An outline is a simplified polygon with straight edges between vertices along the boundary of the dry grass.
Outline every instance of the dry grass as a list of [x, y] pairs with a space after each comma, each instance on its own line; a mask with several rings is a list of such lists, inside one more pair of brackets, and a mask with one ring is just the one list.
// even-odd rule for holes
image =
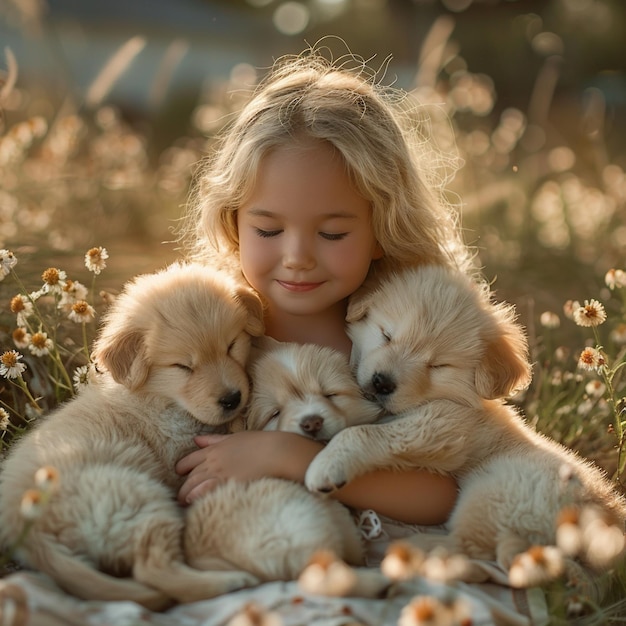
[[[498, 297], [515, 302], [531, 337], [535, 367], [533, 386], [519, 402], [535, 427], [599, 462], [621, 484], [624, 468], [626, 312], [626, 285], [606, 282], [609, 269], [624, 270], [626, 244], [626, 153], [611, 153], [620, 142], [606, 142], [606, 103], [599, 89], [588, 90], [581, 110], [553, 97], [561, 66], [552, 55], [536, 50], [541, 65], [527, 110], [497, 106], [497, 84], [489, 77], [474, 72], [452, 41], [449, 17], [435, 21], [422, 54], [423, 61], [407, 100], [417, 128], [439, 148], [440, 158], [432, 172], [447, 183], [447, 196], [462, 205], [463, 225], [488, 278], [494, 279]], [[137, 269], [151, 269], [174, 257], [175, 250], [157, 248], [179, 215], [193, 177], [194, 166], [211, 147], [213, 135], [239, 106], [241, 76], [234, 75], [231, 83], [214, 85], [196, 105], [189, 121], [189, 132], [160, 149], [156, 129], [127, 122], [116, 107], [106, 104], [108, 89], [141, 47], [142, 41], [134, 38], [94, 80], [84, 99], [58, 98], [44, 86], [18, 79], [19, 61], [7, 49], [0, 73], [0, 105], [4, 114], [0, 134], [0, 249], [12, 249], [21, 263], [0, 284], [0, 351], [24, 350], [23, 384], [0, 377], [0, 404], [11, 422], [1, 433], [4, 447], [39, 415], [73, 394], [75, 367], [84, 366], [95, 324], [72, 322], [58, 306], [63, 294], [45, 294], [35, 300], [41, 308], [28, 333], [45, 332], [55, 347], [41, 357], [16, 346], [12, 334], [18, 324], [8, 304], [16, 294], [31, 294], [42, 287], [40, 275], [48, 266], [67, 271], [68, 279], [88, 284], [86, 300], [99, 312], [107, 304], [98, 293], [103, 287], [113, 291]], [[548, 588], [554, 624], [623, 624], [626, 568], [622, 561], [607, 577], [613, 588], [599, 606], [560, 584]], [[567, 301], [599, 300], [608, 317], [601, 325], [586, 328], [575, 323]], [[96, 277], [83, 266], [83, 253], [97, 245], [107, 245], [115, 272]], [[580, 354], [587, 346], [603, 353], [605, 366], [581, 367]], [[46, 29], [42, 15], [30, 15], [28, 23]], [[36, 114], [33, 103], [44, 101], [49, 115]], [[465, 163], [451, 182], [459, 158]], [[142, 258], [137, 251], [151, 250], [154, 256]]]

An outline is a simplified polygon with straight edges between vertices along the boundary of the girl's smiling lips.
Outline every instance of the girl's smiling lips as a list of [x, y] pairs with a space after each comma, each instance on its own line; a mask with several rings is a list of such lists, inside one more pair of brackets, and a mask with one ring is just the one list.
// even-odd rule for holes
[[322, 284], [321, 282], [296, 282], [277, 280], [277, 283], [282, 287], [288, 291], [295, 292], [305, 292], [314, 290]]

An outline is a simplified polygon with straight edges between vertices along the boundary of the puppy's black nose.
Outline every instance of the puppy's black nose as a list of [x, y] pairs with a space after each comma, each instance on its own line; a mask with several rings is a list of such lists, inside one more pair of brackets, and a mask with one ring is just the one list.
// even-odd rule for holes
[[323, 426], [324, 420], [321, 416], [315, 415], [311, 415], [303, 418], [300, 422], [300, 427], [304, 433], [310, 436], [314, 436], [321, 430]]
[[219, 405], [223, 407], [223, 409], [228, 410], [232, 410], [236, 408], [240, 404], [241, 400], [241, 393], [238, 389], [237, 391], [230, 392], [221, 397], [218, 401]]
[[375, 390], [376, 394], [383, 395], [388, 395], [394, 392], [396, 388], [396, 383], [390, 377], [385, 374], [377, 372], [373, 375], [372, 380], [372, 385]]

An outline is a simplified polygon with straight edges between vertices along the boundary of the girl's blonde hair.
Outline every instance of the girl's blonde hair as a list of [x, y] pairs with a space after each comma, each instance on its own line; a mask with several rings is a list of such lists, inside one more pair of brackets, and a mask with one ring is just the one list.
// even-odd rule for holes
[[371, 265], [376, 277], [390, 270], [427, 263], [448, 265], [467, 271], [470, 267], [469, 251], [462, 241], [453, 209], [444, 201], [443, 191], [430, 183], [427, 173], [432, 164], [426, 163], [422, 142], [419, 151], [401, 122], [408, 117], [402, 109], [398, 91], [383, 87], [375, 81], [375, 75], [362, 62], [351, 68], [330, 61], [312, 49], [306, 54], [279, 59], [232, 124], [222, 136], [215, 152], [202, 170], [191, 198], [182, 231], [192, 257], [205, 260], [210, 257], [238, 259], [237, 211], [252, 190], [261, 160], [270, 150], [296, 142], [320, 140], [330, 143], [341, 155], [356, 189], [371, 202], [372, 220], [375, 235], [384, 252], [383, 257]]

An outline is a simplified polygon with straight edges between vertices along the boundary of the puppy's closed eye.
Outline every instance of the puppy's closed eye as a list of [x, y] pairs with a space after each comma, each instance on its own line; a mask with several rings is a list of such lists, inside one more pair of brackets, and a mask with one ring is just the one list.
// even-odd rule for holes
[[267, 415], [262, 421], [259, 427], [260, 430], [266, 430], [270, 425], [274, 429], [276, 429], [278, 419], [281, 413], [281, 410], [277, 408], [270, 413], [272, 414]]
[[171, 366], [177, 368], [184, 371], [188, 373], [192, 373], [194, 369], [190, 366], [182, 363], [176, 363]]

